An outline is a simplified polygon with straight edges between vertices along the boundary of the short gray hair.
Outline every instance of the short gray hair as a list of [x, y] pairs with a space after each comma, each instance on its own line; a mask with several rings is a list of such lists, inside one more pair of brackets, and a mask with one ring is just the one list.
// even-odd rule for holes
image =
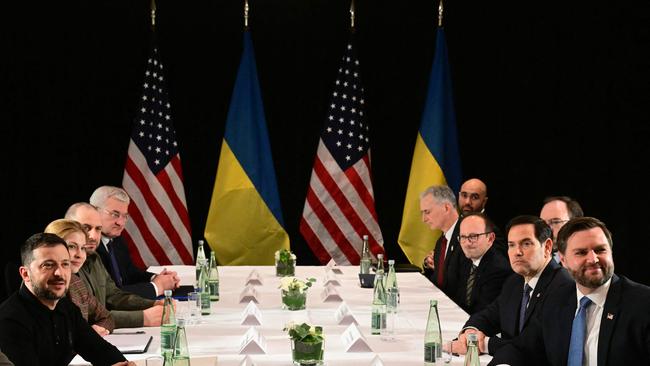
[[453, 191], [449, 186], [445, 185], [435, 185], [429, 187], [419, 195], [422, 200], [426, 195], [431, 195], [438, 204], [448, 202], [453, 207], [457, 210], [457, 202], [456, 197]]
[[89, 200], [90, 204], [96, 207], [104, 207], [106, 201], [110, 198], [114, 198], [119, 201], [125, 203], [129, 205], [130, 199], [127, 193], [124, 189], [118, 187], [110, 186], [101, 186], [94, 191], [91, 196]]

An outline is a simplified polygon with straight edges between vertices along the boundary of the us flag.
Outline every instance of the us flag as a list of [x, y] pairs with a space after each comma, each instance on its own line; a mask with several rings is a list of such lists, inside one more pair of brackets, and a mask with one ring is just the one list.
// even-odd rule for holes
[[369, 246], [373, 254], [383, 253], [383, 240], [375, 209], [370, 169], [370, 146], [369, 127], [364, 114], [364, 91], [361, 81], [359, 62], [351, 39], [347, 46], [339, 67], [314, 163], [300, 226], [301, 233], [320, 262], [326, 264], [331, 258], [338, 264], [359, 264], [363, 235], [369, 235]]
[[184, 190], [183, 178], [176, 134], [172, 123], [171, 108], [165, 88], [164, 69], [154, 44], [147, 62], [143, 85], [143, 92], [137, 112], [129, 145], [123, 180], [123, 186], [130, 196], [131, 200], [128, 210], [132, 220], [128, 220], [123, 234], [135, 264], [144, 267], [152, 265], [181, 264], [193, 264], [193, 258], [190, 225]]

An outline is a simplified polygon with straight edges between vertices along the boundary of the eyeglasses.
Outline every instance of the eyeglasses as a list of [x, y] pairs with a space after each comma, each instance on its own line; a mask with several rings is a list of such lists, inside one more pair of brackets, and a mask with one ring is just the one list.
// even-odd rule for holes
[[561, 225], [569, 221], [570, 220], [555, 219], [551, 219], [546, 221], [547, 224], [552, 227], [554, 226]]
[[129, 215], [128, 213], [121, 213], [117, 211], [113, 210], [114, 211], [110, 211], [104, 208], [102, 210], [114, 219], [118, 219], [121, 217], [125, 219], [123, 220], [128, 220], [130, 216]]
[[460, 235], [457, 237], [460, 243], [461, 242], [468, 241], [471, 243], [475, 243], [481, 235], [486, 235], [492, 233], [492, 231], [487, 231], [489, 232], [477, 233], [472, 233], [468, 235]]

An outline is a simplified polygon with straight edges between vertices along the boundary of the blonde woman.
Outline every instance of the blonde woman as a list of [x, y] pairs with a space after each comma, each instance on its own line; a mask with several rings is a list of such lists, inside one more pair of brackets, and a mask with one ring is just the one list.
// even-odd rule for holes
[[49, 233], [54, 234], [62, 238], [66, 243], [70, 254], [72, 274], [68, 292], [68, 296], [73, 303], [79, 307], [83, 316], [97, 333], [104, 336], [112, 332], [115, 327], [115, 323], [110, 313], [95, 297], [88, 289], [77, 273], [83, 265], [86, 259], [86, 254], [85, 247], [87, 240], [87, 235], [82, 225], [73, 220], [60, 219], [52, 222], [45, 228], [45, 233]]

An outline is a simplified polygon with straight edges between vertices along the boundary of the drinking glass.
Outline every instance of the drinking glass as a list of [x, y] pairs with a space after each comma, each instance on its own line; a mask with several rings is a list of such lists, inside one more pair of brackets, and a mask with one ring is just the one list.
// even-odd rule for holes
[[200, 293], [198, 292], [189, 292], [187, 296], [188, 296], [187, 307], [188, 305], [188, 314], [189, 316], [187, 320], [189, 320], [191, 324], [198, 324], [200, 321], [201, 312]]

